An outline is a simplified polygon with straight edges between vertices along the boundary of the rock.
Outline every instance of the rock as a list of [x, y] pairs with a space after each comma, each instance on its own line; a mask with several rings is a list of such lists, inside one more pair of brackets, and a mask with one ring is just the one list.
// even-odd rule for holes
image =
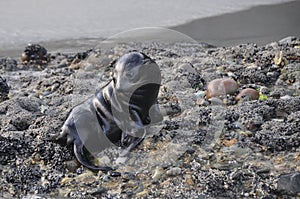
[[295, 173], [284, 174], [284, 175], [279, 176], [279, 179], [277, 183], [277, 189], [278, 191], [287, 193], [292, 195], [296, 195], [296, 194], [300, 193], [300, 174], [299, 172], [295, 172]]
[[179, 66], [177, 70], [177, 72], [184, 73], [190, 74], [189, 73], [193, 74], [197, 74], [197, 72], [190, 63], [186, 63], [179, 65]]
[[10, 122], [17, 130], [22, 131], [28, 129], [31, 124], [33, 121], [31, 117], [33, 117], [29, 114], [25, 115], [20, 116], [22, 117], [15, 115], [17, 116], [13, 116]]
[[129, 182], [127, 181], [131, 180], [135, 179], [135, 174], [131, 172], [126, 172], [122, 173], [122, 181], [125, 182]]
[[60, 68], [64, 68], [68, 66], [68, 62], [66, 58], [60, 61], [60, 63], [55, 67]]
[[223, 101], [223, 100], [220, 99], [215, 97], [213, 97], [207, 100], [212, 104], [210, 105], [223, 105], [221, 106], [225, 105]]
[[278, 42], [279, 44], [284, 45], [284, 44], [288, 45], [292, 43], [292, 41], [296, 40], [296, 37], [294, 36], [289, 36], [287, 37], [286, 37], [282, 39]]
[[20, 97], [16, 99], [15, 98], [15, 102], [23, 109], [30, 112], [35, 113], [40, 112], [40, 107], [42, 103], [40, 99], [34, 97], [28, 98], [30, 97]]
[[191, 175], [187, 175], [185, 176], [186, 182], [187, 184], [191, 186], [195, 185], [194, 184], [193, 180]]
[[240, 100], [246, 101], [257, 100], [259, 99], [259, 92], [254, 89], [250, 88], [245, 88], [247, 89], [244, 89], [241, 91], [240, 92], [235, 98], [235, 100], [239, 101]]
[[49, 57], [47, 54], [47, 50], [42, 46], [38, 44], [28, 44], [28, 45], [25, 49], [21, 56], [21, 60], [23, 64], [43, 64], [47, 64], [48, 60], [49, 62]]
[[120, 177], [121, 175], [121, 173], [116, 171], [112, 171], [111, 173], [110, 171], [110, 176], [113, 177]]
[[195, 93], [195, 96], [198, 98], [204, 98], [205, 96], [205, 91], [197, 91], [199, 92]]
[[74, 172], [81, 166], [79, 162], [78, 161], [74, 159], [75, 160], [66, 161], [65, 163], [66, 167], [70, 172]]
[[197, 98], [196, 103], [198, 105], [202, 106], [206, 106], [210, 105], [210, 102], [205, 99], [201, 98]]
[[64, 177], [65, 178], [61, 179], [60, 184], [63, 185], [64, 185], [71, 182], [73, 179], [72, 178]]
[[94, 183], [98, 180], [97, 179], [93, 173], [89, 171], [86, 172], [79, 175], [74, 178], [77, 182], [81, 182], [86, 184], [89, 185]]
[[0, 102], [4, 101], [8, 99], [9, 87], [6, 82], [6, 79], [3, 79], [0, 75]]
[[166, 172], [167, 174], [167, 175], [171, 176], [175, 176], [181, 174], [182, 170], [181, 172], [181, 168], [177, 167], [174, 167], [170, 169]]
[[206, 98], [208, 99], [212, 97], [216, 97], [228, 94], [232, 94], [235, 93], [238, 88], [238, 84], [233, 79], [227, 78], [221, 78], [213, 80], [208, 84], [206, 92]]
[[277, 66], [284, 66], [288, 64], [288, 63], [287, 59], [283, 56], [283, 51], [280, 51], [276, 53], [274, 59], [274, 64]]
[[161, 177], [163, 174], [163, 169], [161, 167], [157, 167], [155, 170], [153, 176], [152, 174], [152, 178], [154, 181], [158, 181]]
[[234, 138], [230, 140], [223, 140], [222, 143], [225, 147], [229, 147], [233, 145], [238, 141], [236, 140], [238, 139]]
[[7, 71], [14, 71], [18, 70], [18, 66], [16, 65], [18, 65], [16, 60], [8, 57], [6, 58], [1, 58], [0, 61], [0, 70], [1, 68]]

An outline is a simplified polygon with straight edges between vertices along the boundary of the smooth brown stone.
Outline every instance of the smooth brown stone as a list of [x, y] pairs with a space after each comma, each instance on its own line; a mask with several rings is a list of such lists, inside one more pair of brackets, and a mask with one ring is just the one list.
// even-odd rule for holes
[[213, 80], [208, 84], [206, 92], [206, 99], [208, 99], [212, 97], [215, 97], [224, 95], [228, 94], [232, 94], [236, 92], [238, 88], [238, 84], [233, 79], [227, 78], [221, 78]]
[[246, 97], [248, 101], [249, 100], [258, 100], [259, 98], [259, 92], [254, 89], [250, 88], [245, 88], [247, 89], [243, 89], [235, 98], [237, 101], [241, 100], [241, 99]]

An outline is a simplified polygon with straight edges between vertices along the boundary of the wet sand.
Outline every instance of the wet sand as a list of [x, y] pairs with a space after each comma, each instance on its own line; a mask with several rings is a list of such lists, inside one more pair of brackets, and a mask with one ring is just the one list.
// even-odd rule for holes
[[273, 41], [277, 41], [285, 37], [293, 35], [299, 37], [300, 35], [300, 14], [299, 10], [300, 6], [300, 1], [295, 1], [287, 3], [274, 5], [259, 6], [249, 9], [249, 10], [226, 14], [218, 16], [195, 20], [185, 24], [170, 28], [179, 31], [199, 41], [206, 42], [218, 46], [225, 46], [236, 45], [244, 43], [255, 43], [259, 45], [263, 45]]

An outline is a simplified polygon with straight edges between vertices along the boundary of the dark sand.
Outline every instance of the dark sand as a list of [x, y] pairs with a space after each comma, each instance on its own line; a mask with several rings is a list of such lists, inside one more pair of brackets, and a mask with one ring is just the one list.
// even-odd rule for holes
[[288, 36], [293, 36], [300, 37], [300, 14], [299, 10], [300, 6], [300, 1], [294, 1], [288, 3], [272, 5], [260, 6], [254, 7], [248, 10], [212, 17], [197, 20], [171, 28], [186, 34], [196, 40], [212, 44], [218, 46], [223, 46], [236, 45], [244, 43], [255, 43], [261, 45], [276, 41]]

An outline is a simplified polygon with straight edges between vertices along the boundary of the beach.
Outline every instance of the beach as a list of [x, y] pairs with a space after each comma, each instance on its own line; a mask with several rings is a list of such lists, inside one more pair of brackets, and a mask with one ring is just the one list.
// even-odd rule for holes
[[[214, 198], [298, 198], [300, 193], [300, 128], [300, 40], [299, 29], [297, 25], [299, 0], [287, 3], [272, 5], [262, 5], [237, 12], [195, 19], [188, 22], [162, 27], [133, 29], [111, 36], [84, 38], [78, 35], [48, 39], [32, 37], [34, 44], [29, 45], [17, 42], [6, 48], [7, 44], [2, 44], [0, 52], [0, 198]], [[75, 107], [101, 91], [110, 82], [114, 82], [116, 64], [119, 58], [128, 53], [138, 51], [149, 57], [159, 66], [161, 74], [161, 82], [156, 102], [161, 111], [168, 110], [160, 122], [151, 125], [137, 126], [146, 132], [144, 140], [125, 156], [121, 155], [124, 149], [122, 145], [111, 145], [92, 157], [86, 149], [81, 155], [95, 165], [112, 168], [108, 171], [91, 170], [82, 165], [75, 154], [78, 141], [86, 139], [71, 133], [74, 142], [67, 143], [67, 138], [57, 139], [70, 112]], [[122, 90], [115, 89], [116, 94], [123, 95]], [[110, 103], [113, 99], [105, 97], [105, 102]], [[92, 120], [102, 122], [95, 116]], [[88, 132], [87, 138], [93, 140]], [[97, 113], [101, 112], [92, 105]]]
[[[255, 44], [248, 44], [226, 47], [214, 47], [196, 43], [179, 42], [175, 43], [115, 43], [109, 48], [102, 48], [76, 53], [57, 52], [26, 63], [7, 57], [0, 59], [1, 73], [0, 134], [0, 196], [6, 198], [64, 198], [142, 198], [214, 198], [227, 197], [231, 198], [284, 197], [296, 197], [299, 193], [299, 130], [300, 106], [299, 87], [300, 77], [299, 52], [300, 40], [294, 37], [289, 37], [284, 40], [260, 47]], [[100, 154], [97, 160], [99, 165], [113, 167], [112, 172], [92, 171], [78, 163], [73, 152], [73, 144], [67, 145], [65, 140], [54, 139], [61, 131], [62, 126], [72, 108], [94, 94], [97, 89], [112, 78], [115, 60], [133, 50], [142, 52], [156, 61], [162, 73], [162, 80], [157, 102], [162, 107], [169, 106], [181, 111], [175, 115], [164, 117], [162, 122], [151, 126], [144, 141], [130, 152], [127, 157], [120, 162], [118, 156], [120, 149], [115, 147]], [[234, 90], [227, 93], [214, 94], [210, 84], [214, 80], [220, 83], [220, 79], [234, 84]], [[253, 97], [249, 94], [238, 94], [248, 90], [255, 93]]]

